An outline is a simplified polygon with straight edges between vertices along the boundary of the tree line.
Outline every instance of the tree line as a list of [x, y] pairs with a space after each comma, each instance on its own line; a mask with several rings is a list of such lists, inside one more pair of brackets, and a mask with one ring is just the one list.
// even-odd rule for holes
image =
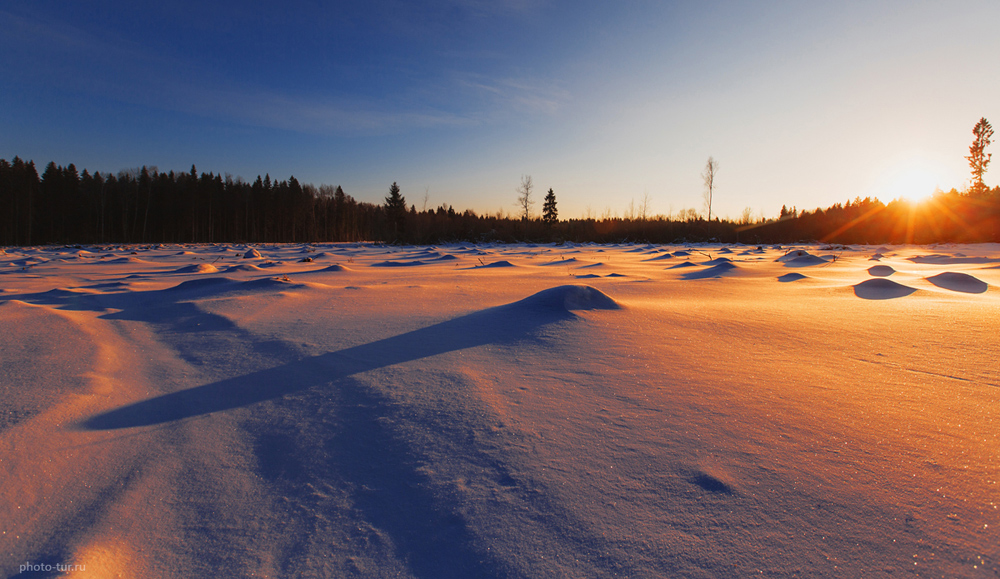
[[253, 243], [375, 242], [429, 244], [453, 241], [486, 242], [540, 241], [677, 243], [705, 241], [755, 243], [788, 243], [808, 240], [847, 244], [868, 243], [1000, 242], [1000, 187], [988, 188], [982, 179], [991, 158], [986, 151], [994, 132], [984, 117], [974, 128], [975, 139], [967, 157], [972, 173], [971, 185], [964, 191], [937, 192], [933, 198], [918, 205], [900, 198], [887, 204], [870, 197], [811, 211], [784, 208], [776, 218], [753, 219], [747, 210], [738, 220], [711, 218], [711, 203], [718, 163], [710, 157], [705, 172], [707, 219], [690, 209], [677, 216], [647, 216], [648, 197], [637, 215], [559, 220], [555, 191], [550, 188], [545, 196], [541, 219], [531, 215], [533, 180], [525, 175], [516, 189], [518, 215], [478, 215], [469, 209], [458, 213], [450, 206], [419, 210], [409, 204], [394, 181], [383, 204], [357, 201], [339, 186], [300, 184], [294, 176], [277, 182], [267, 175], [250, 183], [227, 174], [199, 173], [194, 165], [188, 172], [163, 172], [148, 166], [105, 174], [49, 163], [40, 176], [33, 161], [0, 159], [0, 245], [184, 243], [240, 242]]
[[449, 206], [419, 210], [407, 203], [397, 183], [393, 183], [384, 204], [357, 201], [338, 186], [300, 184], [294, 177], [279, 181], [266, 176], [251, 183], [230, 176], [196, 172], [161, 172], [149, 166], [114, 173], [79, 173], [73, 164], [63, 167], [49, 162], [40, 176], [34, 164], [16, 157], [10, 162], [0, 158], [0, 245], [244, 242], [248, 243], [377, 241], [395, 243], [563, 241], [606, 243], [628, 241], [659, 243], [706, 241], [754, 243], [787, 243], [799, 241], [822, 241], [832, 243], [1000, 242], [1000, 187], [990, 188], [977, 184], [964, 191], [941, 192], [919, 206], [902, 199], [887, 204], [870, 197], [811, 211], [784, 208], [777, 218], [708, 219], [691, 210], [678, 216], [606, 216], [602, 218], [558, 219], [556, 193], [549, 189], [541, 219], [530, 214], [530, 177], [524, 178], [519, 190], [519, 215], [479, 215], [469, 210], [459, 212]]

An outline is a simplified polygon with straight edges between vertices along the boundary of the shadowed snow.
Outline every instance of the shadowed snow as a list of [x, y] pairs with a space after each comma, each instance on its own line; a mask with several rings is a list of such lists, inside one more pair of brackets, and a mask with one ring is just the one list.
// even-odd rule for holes
[[878, 277], [887, 277], [892, 275], [895, 271], [891, 266], [883, 265], [877, 265], [871, 267], [867, 270], [870, 275]]
[[915, 292], [917, 289], [909, 287], [888, 279], [880, 278], [874, 278], [862, 282], [854, 286], [855, 295], [863, 299], [876, 300], [892, 299], [907, 296]]
[[967, 293], [982, 293], [986, 292], [988, 288], [988, 284], [973, 276], [964, 273], [956, 272], [945, 272], [934, 276], [926, 278], [929, 282], [939, 287], [953, 291]]
[[[107, 412], [84, 421], [81, 426], [91, 430], [107, 430], [159, 424], [253, 404], [378, 368], [487, 344], [509, 342], [525, 339], [541, 326], [562, 320], [573, 319], [573, 310], [613, 310], [621, 307], [612, 299], [593, 287], [569, 285], [544, 290], [517, 302], [489, 309], [384, 340], [294, 362], [290, 364], [158, 397]], [[184, 282], [169, 292], [203, 290], [233, 283], [223, 278]], [[265, 279], [237, 285], [271, 286], [282, 282]], [[296, 381], [287, 380], [290, 375], [299, 376]]]

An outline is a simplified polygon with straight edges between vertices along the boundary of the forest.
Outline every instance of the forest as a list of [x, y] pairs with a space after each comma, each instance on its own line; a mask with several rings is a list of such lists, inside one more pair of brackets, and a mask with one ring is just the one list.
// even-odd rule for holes
[[450, 242], [645, 242], [656, 243], [709, 242], [758, 244], [809, 241], [848, 244], [967, 242], [1000, 242], [1000, 187], [981, 186], [936, 193], [933, 198], [918, 204], [901, 198], [886, 204], [875, 198], [863, 198], [809, 211], [783, 209], [775, 218], [707, 219], [691, 209], [680, 218], [669, 216], [556, 219], [556, 194], [546, 196], [546, 218], [502, 214], [484, 215], [443, 206], [421, 210], [407, 203], [394, 182], [384, 204], [357, 201], [338, 186], [301, 184], [293, 177], [281, 181], [258, 177], [252, 184], [225, 174], [199, 173], [194, 165], [188, 172], [163, 172], [149, 166], [112, 173], [79, 171], [73, 164], [63, 167], [50, 162], [40, 175], [34, 163], [15, 157], [11, 162], [0, 158], [0, 245], [188, 243], [239, 242], [251, 243], [372, 242], [423, 244]]

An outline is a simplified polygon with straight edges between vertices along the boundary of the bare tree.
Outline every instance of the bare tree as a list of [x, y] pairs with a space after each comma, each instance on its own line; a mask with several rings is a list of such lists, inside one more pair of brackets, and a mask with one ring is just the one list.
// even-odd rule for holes
[[645, 222], [650, 216], [650, 207], [651, 201], [650, 196], [648, 190], [643, 192], [644, 193], [639, 205], [638, 214], [639, 212], [639, 220]]
[[531, 198], [533, 187], [532, 177], [529, 175], [522, 175], [521, 184], [515, 189], [518, 194], [517, 206], [521, 208], [522, 220], [528, 221], [531, 216], [531, 206], [535, 203]]
[[712, 204], [714, 191], [714, 181], [720, 165], [710, 156], [707, 161], [704, 171], [702, 175], [706, 189], [704, 193], [705, 204], [707, 205], [708, 220], [711, 221]]

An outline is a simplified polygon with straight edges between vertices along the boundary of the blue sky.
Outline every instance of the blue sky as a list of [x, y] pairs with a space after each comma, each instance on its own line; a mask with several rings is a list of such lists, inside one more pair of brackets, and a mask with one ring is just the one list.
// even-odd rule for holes
[[153, 6], [132, 2], [0, 1], [0, 155], [109, 171], [144, 165], [187, 171], [190, 167], [252, 179], [259, 174], [338, 186], [360, 200], [380, 202], [394, 180], [412, 204], [448, 204], [481, 212], [515, 212], [516, 187], [524, 174], [533, 176], [539, 208], [545, 189], [555, 189], [562, 217], [623, 213], [648, 196], [651, 213], [674, 214], [685, 208], [703, 209], [701, 173], [710, 154], [720, 163], [713, 214], [735, 217], [745, 208], [774, 217], [783, 204], [811, 209], [870, 194], [884, 199], [964, 186], [969, 178], [965, 155], [979, 117], [1000, 123], [1000, 75], [998, 71], [1000, 3], [994, 1], [699, 2], [480, 0], [255, 3], [174, 1]]

